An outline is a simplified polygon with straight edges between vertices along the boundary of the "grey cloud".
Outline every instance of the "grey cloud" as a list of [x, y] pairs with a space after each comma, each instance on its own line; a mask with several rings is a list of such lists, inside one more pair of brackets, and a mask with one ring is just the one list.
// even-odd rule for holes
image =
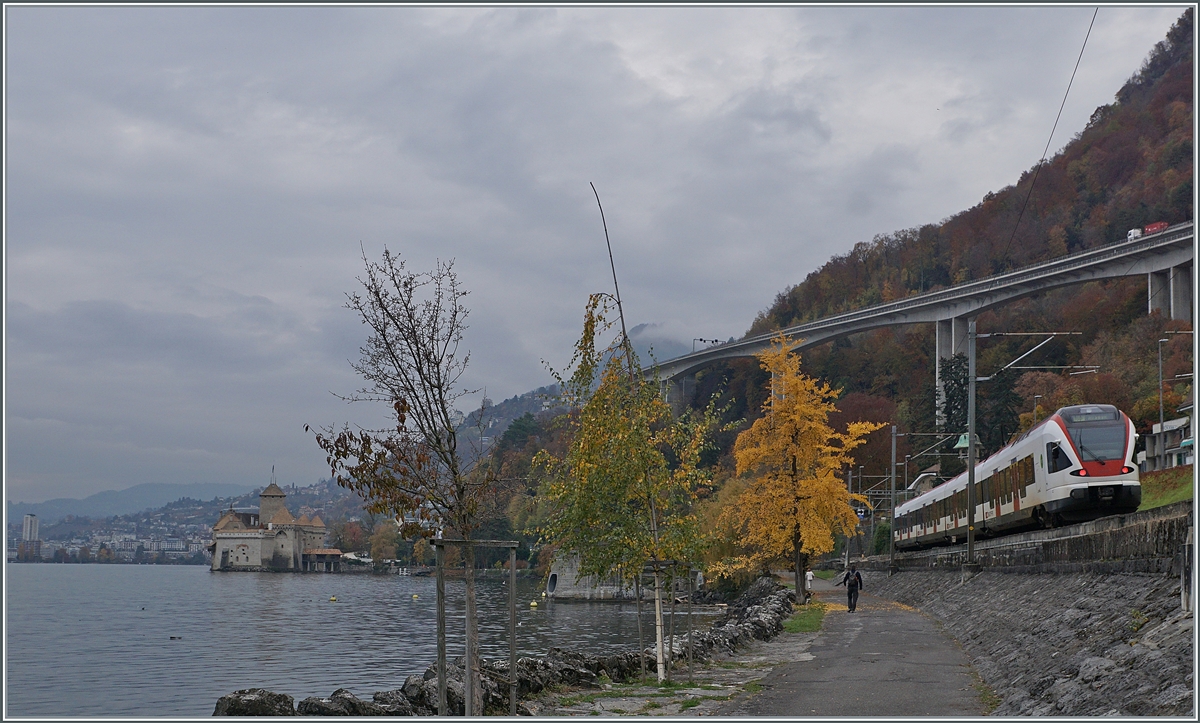
[[[702, 8], [88, 7], [8, 7], [6, 265], [11, 496], [42, 500], [76, 484], [82, 493], [172, 477], [200, 481], [240, 480], [275, 461], [299, 482], [323, 473], [322, 459], [302, 423], [379, 422], [377, 409], [344, 406], [332, 394], [357, 387], [346, 360], [356, 358], [365, 330], [341, 304], [361, 270], [359, 243], [375, 258], [385, 243], [419, 268], [454, 256], [472, 307], [470, 384], [500, 400], [547, 383], [543, 365], [568, 360], [588, 292], [612, 290], [607, 254], [590, 180], [602, 193], [629, 321], [662, 323], [655, 333], [680, 343], [740, 334], [777, 292], [859, 240], [949, 215], [1012, 180], [1039, 155], [1089, 16], [1087, 8]], [[1062, 127], [1066, 139], [1129, 75], [1178, 14], [1174, 9], [1103, 9], [1084, 64]], [[890, 137], [854, 136], [864, 118], [921, 119], [889, 126]], [[645, 27], [658, 33], [649, 61], [621, 41]], [[901, 85], [921, 97], [873, 98], [879, 82]], [[929, 102], [942, 102], [946, 118], [923, 115]]]
[[122, 365], [134, 363], [162, 365], [185, 371], [203, 369], [211, 373], [240, 373], [251, 367], [268, 373], [286, 362], [284, 350], [260, 343], [266, 338], [295, 337], [295, 320], [263, 298], [245, 299], [238, 310], [225, 319], [203, 319], [195, 315], [136, 310], [115, 301], [72, 302], [53, 312], [37, 311], [19, 302], [10, 303], [8, 332], [13, 354], [55, 358], [65, 364]]

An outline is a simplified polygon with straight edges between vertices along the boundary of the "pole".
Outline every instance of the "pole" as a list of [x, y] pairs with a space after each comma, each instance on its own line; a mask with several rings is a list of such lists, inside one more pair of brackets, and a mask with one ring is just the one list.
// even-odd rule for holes
[[1162, 345], [1168, 339], [1158, 339], [1158, 381], [1159, 403], [1159, 430], [1156, 441], [1159, 460], [1157, 467], [1160, 470], [1165, 468], [1164, 406], [1163, 401]]
[[[850, 533], [847, 533], [846, 546], [844, 553], [844, 562], [843, 569], [846, 570], [849, 566], [849, 554], [851, 539]], [[852, 493], [853, 473], [853, 469], [852, 467], [848, 470], [847, 477], [847, 488], [848, 494]]]
[[517, 711], [518, 678], [516, 660], [516, 547], [511, 547], [509, 553], [509, 639], [510, 643], [509, 660], [510, 716], [516, 717]]
[[449, 716], [447, 701], [446, 656], [445, 580], [443, 567], [444, 561], [444, 546], [435, 543], [436, 585], [437, 611], [437, 665], [438, 687], [438, 716]]
[[889, 575], [895, 571], [895, 539], [896, 529], [895, 525], [896, 497], [896, 460], [897, 430], [896, 425], [891, 425], [891, 464], [890, 469], [891, 491], [891, 499], [889, 529]]
[[673, 663], [675, 648], [674, 632], [675, 628], [676, 598], [676, 572], [677, 568], [673, 565], [670, 569], [670, 587], [671, 603], [669, 615], [670, 622], [668, 631], [669, 647], [669, 651], [667, 659], [667, 683], [672, 682]]
[[656, 642], [656, 664], [657, 682], [661, 684], [666, 681], [667, 672], [663, 646], [664, 640], [662, 594], [662, 578], [658, 561], [654, 560], [653, 574], [654, 582], [655, 608], [654, 606]]
[[689, 564], [689, 570], [688, 589], [689, 591], [687, 613], [687, 619], [688, 631], [687, 635], [688, 667], [688, 679], [689, 683], [693, 683], [692, 670], [692, 647], [693, 643], [692, 638], [692, 607], [695, 590], [695, 572]]
[[967, 564], [974, 564], [975, 518], [975, 467], [976, 459], [974, 439], [975, 438], [976, 410], [976, 323], [974, 319], [970, 319], [968, 323], [968, 428], [967, 432], [968, 452], [968, 499]]
[[637, 623], [638, 631], [640, 673], [641, 677], [640, 681], [644, 686], [646, 674], [645, 653], [642, 624], [642, 598], [640, 584], [642, 574], [640, 571], [635, 579], [635, 593], [637, 612]]
[[465, 717], [473, 717], [476, 713], [476, 697], [478, 693], [477, 663], [477, 623], [474, 590], [474, 546], [467, 544], [464, 551], [465, 565], [466, 609], [466, 626], [467, 626], [464, 679], [465, 683], [464, 698]]

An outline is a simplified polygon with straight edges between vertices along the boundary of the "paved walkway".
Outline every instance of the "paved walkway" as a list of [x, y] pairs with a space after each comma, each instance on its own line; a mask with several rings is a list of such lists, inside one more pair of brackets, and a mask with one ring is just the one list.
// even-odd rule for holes
[[847, 613], [845, 589], [818, 578], [814, 591], [818, 599], [829, 604], [823, 629], [799, 660], [777, 665], [762, 680], [763, 691], [750, 695], [740, 695], [719, 709], [718, 716], [823, 716], [884, 717], [927, 716], [952, 717], [983, 716], [984, 710], [966, 654], [929, 619], [910, 607], [862, 593], [855, 613]]

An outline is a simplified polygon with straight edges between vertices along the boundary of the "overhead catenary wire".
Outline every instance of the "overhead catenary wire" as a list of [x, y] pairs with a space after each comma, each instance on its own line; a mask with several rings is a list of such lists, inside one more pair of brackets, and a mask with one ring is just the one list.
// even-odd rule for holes
[[1072, 85], [1080, 64], [1098, 12], [1098, 6], [1094, 13], [1065, 93], [1042, 156], [1037, 165], [1026, 196], [1020, 210], [1012, 233], [1001, 258], [1007, 258], [1008, 254], [1033, 191], [1038, 175], [1045, 162], [1049, 149]]

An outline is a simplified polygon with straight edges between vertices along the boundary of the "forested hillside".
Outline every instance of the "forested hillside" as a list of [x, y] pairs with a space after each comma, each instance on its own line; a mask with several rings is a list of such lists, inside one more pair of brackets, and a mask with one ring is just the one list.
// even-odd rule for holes
[[[1193, 219], [1193, 14], [1189, 8], [1109, 104], [1096, 109], [1087, 125], [1058, 154], [1024, 173], [1016, 184], [986, 195], [978, 205], [942, 221], [878, 236], [829, 261], [802, 282], [778, 294], [773, 304], [756, 318], [746, 336], [764, 333], [834, 314], [941, 288], [1121, 240], [1129, 229], [1158, 221], [1177, 223]], [[1157, 341], [1166, 330], [1191, 329], [1190, 324], [1148, 315], [1146, 278], [1132, 278], [1082, 285], [1026, 299], [978, 317], [979, 331], [1078, 331], [1082, 334], [1057, 340], [1029, 360], [1028, 365], [1099, 365], [1097, 373], [1076, 375], [1047, 370], [1014, 375], [980, 387], [980, 413], [985, 445], [994, 450], [1031, 419], [1035, 394], [1043, 410], [1082, 401], [1114, 403], [1132, 415], [1143, 433], [1158, 419]], [[839, 406], [844, 418], [898, 421], [903, 431], [935, 430], [934, 330], [930, 324], [873, 331], [806, 351], [804, 370], [844, 390]], [[733, 413], [753, 419], [762, 399], [762, 379], [752, 363], [740, 362], [710, 369], [697, 380], [695, 404], [702, 404], [714, 392], [733, 402]], [[1190, 394], [1191, 378], [1175, 378], [1191, 371], [1191, 335], [1171, 335], [1163, 350], [1167, 417]], [[1039, 340], [1012, 338], [980, 342], [979, 373], [990, 374]], [[891, 449], [882, 430], [860, 455], [870, 475], [883, 473]], [[902, 441], [900, 455], [916, 451]]]

